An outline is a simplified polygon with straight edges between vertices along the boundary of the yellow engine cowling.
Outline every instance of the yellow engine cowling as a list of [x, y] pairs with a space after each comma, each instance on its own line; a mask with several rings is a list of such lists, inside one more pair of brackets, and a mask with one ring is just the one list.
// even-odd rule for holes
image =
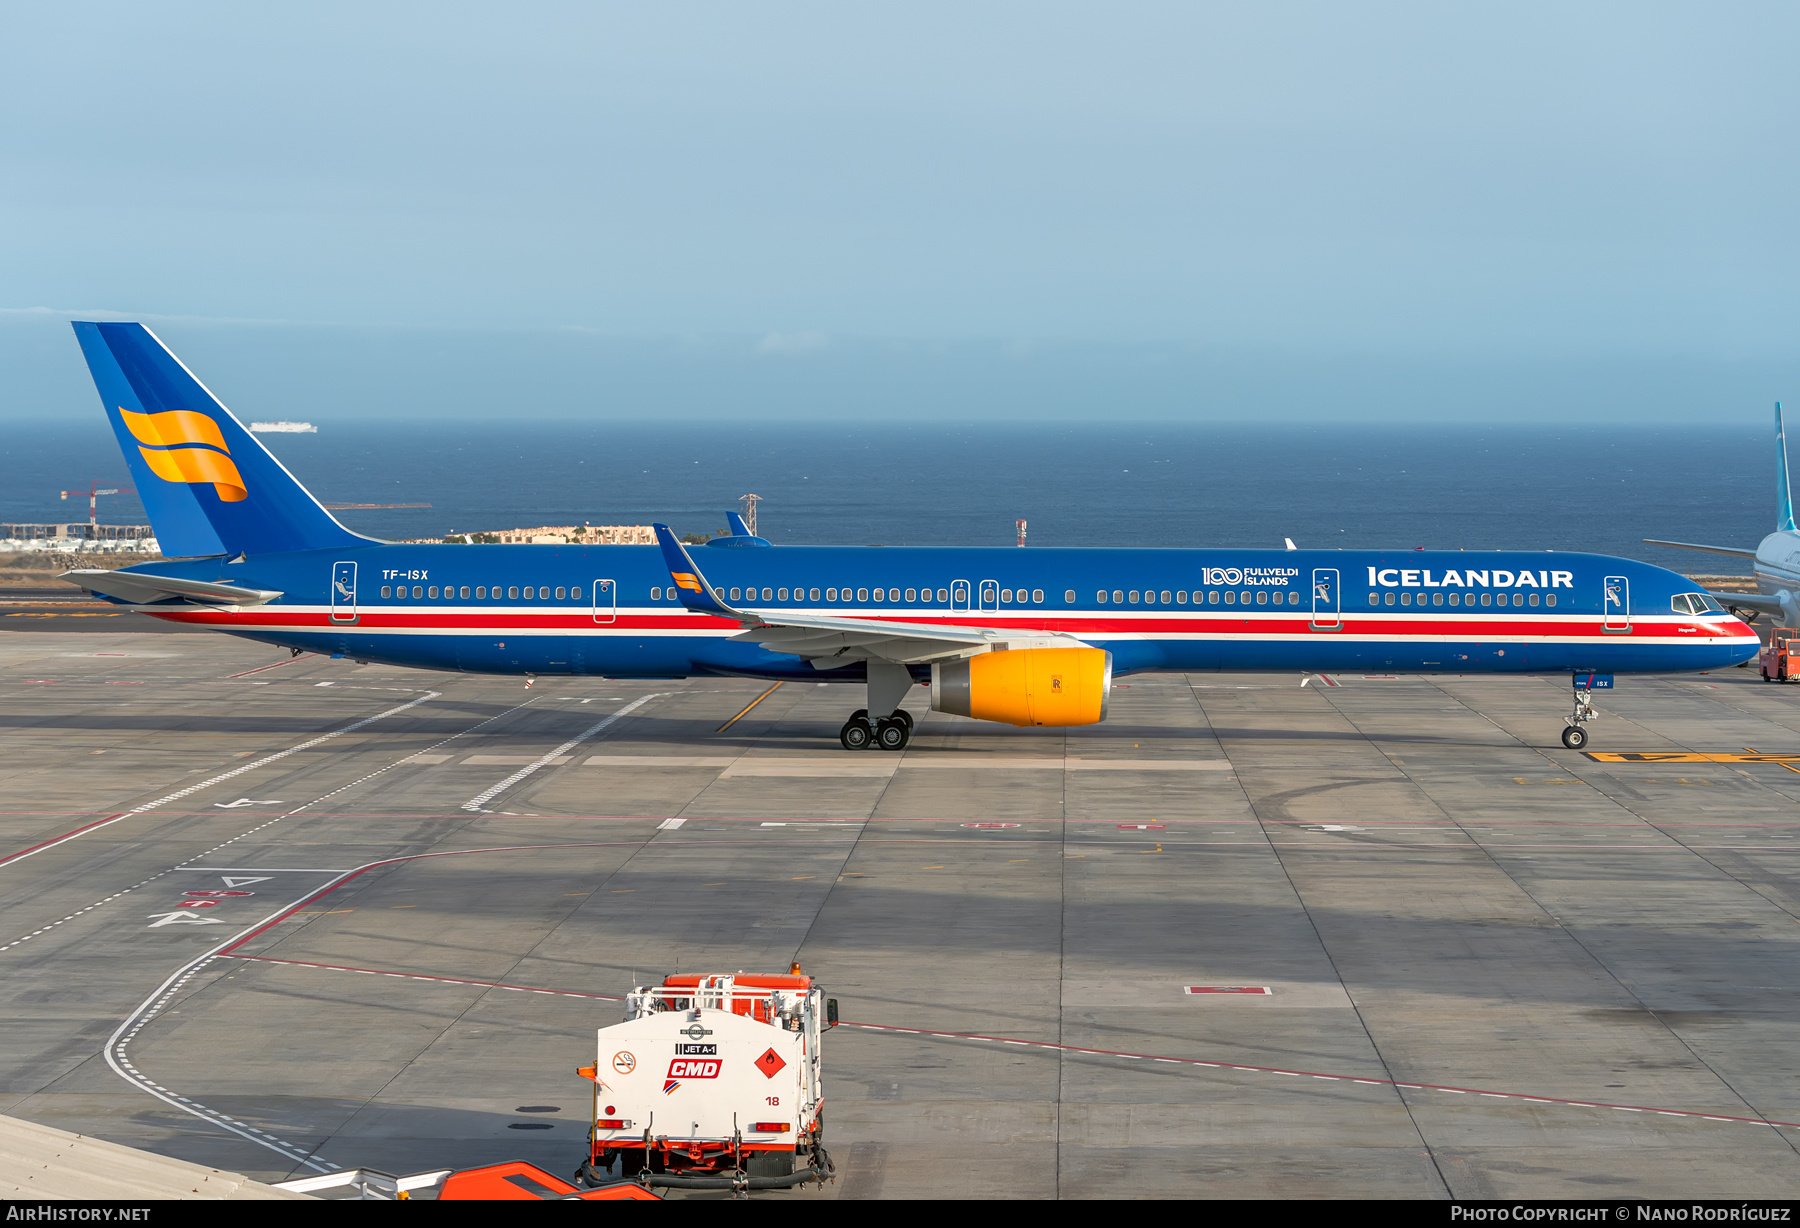
[[933, 710], [1021, 726], [1071, 726], [1097, 723], [1105, 719], [1112, 674], [1112, 654], [1094, 647], [1048, 647], [992, 651], [932, 666], [931, 705]]

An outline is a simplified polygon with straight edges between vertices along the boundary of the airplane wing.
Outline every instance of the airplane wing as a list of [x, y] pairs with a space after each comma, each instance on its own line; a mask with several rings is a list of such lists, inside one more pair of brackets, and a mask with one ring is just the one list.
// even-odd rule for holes
[[59, 576], [96, 595], [113, 598], [132, 604], [151, 604], [176, 598], [203, 605], [257, 606], [282, 597], [283, 592], [252, 589], [226, 584], [150, 575], [142, 573], [93, 569], [77, 569], [63, 573]]
[[1651, 539], [1641, 539], [1647, 544], [1698, 551], [1751, 559], [1756, 559], [1756, 550], [1751, 550]]
[[1064, 635], [962, 626], [952, 627], [898, 620], [849, 618], [776, 611], [739, 610], [725, 604], [666, 525], [655, 524], [655, 530], [680, 601], [692, 611], [740, 622], [746, 630], [735, 638], [762, 644], [772, 651], [799, 656], [821, 670], [869, 660], [909, 665], [952, 659], [995, 647], [1087, 646], [1083, 642]]

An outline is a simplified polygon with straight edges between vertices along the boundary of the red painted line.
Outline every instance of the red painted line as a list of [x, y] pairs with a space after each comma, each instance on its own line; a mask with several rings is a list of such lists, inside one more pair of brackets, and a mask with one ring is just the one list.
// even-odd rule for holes
[[871, 1031], [904, 1033], [951, 1039], [997, 1042], [1088, 1055], [1155, 1061], [1209, 1068], [1281, 1075], [1460, 1094], [1473, 1094], [1502, 1099], [1515, 1099], [1529, 1102], [1636, 1112], [1650, 1112], [1672, 1116], [1800, 1129], [1800, 1123], [1762, 1118], [1716, 1114], [1553, 1097], [1529, 1096], [1522, 1093], [1498, 1093], [1480, 1089], [1382, 1079], [1188, 1058], [1173, 1058], [1135, 1052], [1109, 1050], [1038, 1041], [1025, 1041], [981, 1034], [949, 1032], [840, 1021], [840, 1025]]
[[[1144, 1060], [1206, 1068], [1319, 1079], [1368, 1085], [1467, 1094], [1541, 1104], [1653, 1113], [1670, 1116], [1800, 1129], [1799, 1122], [1573, 1099], [1498, 1092], [1481, 1089], [1340, 1074], [1087, 1047], [982, 1034], [954, 1032], [840, 1020], [839, 1026], [874, 1032], [927, 1036], [941, 1039], [991, 1042], [1092, 1056]], [[417, 980], [434, 981], [616, 1001], [621, 997], [349, 966], [234, 955], [238, 959]], [[519, 850], [507, 848], [420, 855], [416, 857], [455, 856], [473, 853]], [[532, 848], [603, 847], [592, 844], [523, 847]], [[333, 890], [349, 877], [325, 889]], [[392, 861], [417, 860], [406, 856]]]
[[225, 957], [246, 961], [343, 971], [413, 980], [438, 982], [610, 1001], [623, 1001], [621, 996], [546, 989], [498, 982], [399, 972], [350, 966], [232, 954]]
[[615, 847], [627, 845], [642, 845], [646, 841], [617, 841], [613, 842], [577, 842], [543, 845], [509, 846], [416, 854], [378, 860], [349, 871], [320, 888], [308, 893], [264, 922], [219, 949], [216, 954], [227, 955], [254, 938], [266, 932], [299, 911], [373, 869], [418, 860], [486, 853], [549, 850], [589, 847]]
[[93, 821], [87, 824], [24, 849], [19, 850], [0, 859], [0, 867], [57, 843], [74, 838], [89, 830], [107, 825], [124, 817], [128, 812], [118, 812]]

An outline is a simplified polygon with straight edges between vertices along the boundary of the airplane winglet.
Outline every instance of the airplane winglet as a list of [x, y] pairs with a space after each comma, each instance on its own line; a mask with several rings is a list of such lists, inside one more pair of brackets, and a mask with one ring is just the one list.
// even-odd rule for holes
[[665, 524], [655, 523], [653, 528], [673, 582], [675, 596], [688, 610], [738, 621], [750, 621], [715, 597], [712, 588], [686, 549]]

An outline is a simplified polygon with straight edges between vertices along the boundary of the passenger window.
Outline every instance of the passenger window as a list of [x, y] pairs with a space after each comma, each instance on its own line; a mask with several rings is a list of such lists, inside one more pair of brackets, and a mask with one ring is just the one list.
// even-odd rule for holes
[[1528, 595], [1528, 604], [1534, 607], [1538, 606], [1540, 602], [1540, 598], [1539, 594], [1534, 592]]
[[1546, 594], [1545, 601], [1547, 606], [1554, 607], [1557, 603], [1557, 594], [1552, 593]]
[[1256, 594], [1256, 601], [1258, 605], [1266, 605], [1268, 601], [1268, 590], [1258, 590]]
[[1457, 592], [1451, 592], [1448, 597], [1448, 604], [1451, 606], [1459, 606], [1461, 603], [1461, 595]]
[[949, 593], [947, 589], [941, 588], [937, 590], [936, 599], [940, 602], [947, 602], [949, 599]]
[[1297, 590], [1288, 592], [1288, 605], [1298, 605], [1299, 601], [1299, 595]]
[[1216, 589], [1208, 593], [1207, 598], [1207, 602], [1214, 605], [1219, 604], [1220, 598], [1220, 594]]
[[1187, 604], [1188, 600], [1188, 593], [1185, 591], [1178, 591], [1175, 595], [1176, 604]]
[[901, 591], [897, 588], [888, 591], [888, 599], [892, 602], [898, 603], [901, 599]]
[[1400, 595], [1400, 604], [1404, 606], [1412, 604], [1412, 594], [1409, 592], [1402, 592]]
[[1372, 590], [1369, 594], [1369, 605], [1376, 606], [1380, 604], [1380, 594]]
[[651, 587], [650, 594], [651, 601], [660, 601], [662, 598], [662, 590], [660, 586]]
[[809, 599], [815, 602], [821, 600], [821, 593], [819, 588], [812, 588], [809, 592]]
[[459, 595], [461, 600], [468, 600], [471, 595], [471, 590], [469, 586], [461, 586]]
[[1044, 595], [1043, 590], [1032, 590], [1031, 599], [1034, 604], [1041, 604], [1044, 600]]
[[420, 586], [412, 586], [412, 596], [415, 600], [423, 598], [423, 588]]
[[884, 590], [880, 588], [875, 588], [872, 592], [872, 600], [877, 603], [884, 601]]
[[741, 600], [741, 589], [738, 587], [734, 587], [730, 589], [730, 599], [733, 601]]
[[557, 600], [566, 600], [566, 586], [558, 586], [555, 591], [555, 595]]
[[1101, 590], [1096, 593], [1096, 600], [1097, 604], [1106, 604], [1108, 600], [1108, 596], [1105, 590]]
[[1492, 594], [1485, 592], [1480, 594], [1480, 604], [1485, 607], [1490, 605], [1492, 600]]
[[861, 603], [868, 601], [868, 590], [860, 588], [856, 590], [856, 602]]
[[825, 598], [827, 601], [834, 602], [838, 599], [837, 594], [838, 590], [834, 588], [828, 588], [825, 592]]
[[905, 599], [908, 604], [912, 604], [916, 602], [916, 590], [912, 588], [908, 588], [905, 593]]
[[1160, 593], [1160, 601], [1165, 604], [1170, 603], [1172, 594], [1168, 591], [1165, 590]]
[[383, 586], [380, 591], [380, 594], [383, 599], [389, 599], [392, 595], [392, 590], [391, 586]]
[[532, 586], [524, 586], [522, 590], [522, 596], [524, 600], [533, 600], [535, 591]]
[[1235, 604], [1236, 600], [1236, 595], [1235, 591], [1225, 591], [1224, 596], [1225, 604]]
[[1241, 595], [1241, 604], [1249, 604], [1252, 599], [1250, 591], [1244, 591]]
[[437, 586], [430, 586], [427, 592], [427, 596], [431, 599], [437, 599], [439, 595], [439, 591]]
[[508, 593], [508, 600], [517, 600], [519, 597], [519, 589], [515, 586], [509, 586], [507, 591]]
[[1076, 594], [1075, 590], [1065, 590], [1065, 604], [1073, 604], [1076, 599]]
[[1013, 591], [1010, 589], [1001, 589], [999, 599], [1002, 604], [1011, 604], [1013, 599]]
[[485, 600], [487, 595], [486, 588], [485, 586], [477, 586], [475, 590], [475, 595], [477, 599]]
[[776, 589], [776, 596], [779, 601], [786, 602], [788, 599], [788, 589], [784, 587]]
[[1133, 604], [1139, 603], [1140, 599], [1140, 593], [1136, 590], [1131, 590], [1128, 594], [1128, 603]]
[[1433, 606], [1442, 606], [1444, 603], [1444, 595], [1441, 591], [1432, 594], [1432, 602]]
[[1111, 601], [1116, 604], [1124, 602], [1124, 593], [1120, 590], [1113, 590], [1111, 596]]
[[716, 600], [723, 601], [725, 598], [725, 590], [721, 587], [715, 587], [713, 590], [713, 595]]
[[1522, 607], [1524, 604], [1524, 594], [1516, 592], [1512, 594], [1512, 605], [1515, 607]]
[[1396, 604], [1396, 594], [1391, 591], [1387, 591], [1384, 595], [1384, 604], [1387, 606], [1392, 606]]

